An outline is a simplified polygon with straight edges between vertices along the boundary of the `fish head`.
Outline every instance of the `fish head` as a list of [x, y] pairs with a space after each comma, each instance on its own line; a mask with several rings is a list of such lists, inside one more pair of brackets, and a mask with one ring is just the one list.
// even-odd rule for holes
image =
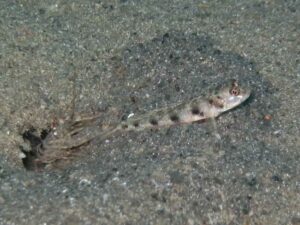
[[236, 107], [242, 103], [247, 99], [248, 99], [251, 93], [250, 89], [241, 87], [236, 80], [233, 80], [230, 85], [228, 85], [219, 90], [211, 102], [218, 108], [219, 113], [221, 113], [229, 110]]

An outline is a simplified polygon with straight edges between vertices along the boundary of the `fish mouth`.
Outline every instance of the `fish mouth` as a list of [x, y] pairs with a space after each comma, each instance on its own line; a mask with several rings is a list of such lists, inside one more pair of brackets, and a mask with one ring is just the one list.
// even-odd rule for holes
[[241, 95], [235, 96], [231, 96], [226, 100], [226, 104], [227, 106], [225, 111], [229, 110], [238, 106], [247, 100], [251, 94], [251, 91], [247, 90], [248, 91], [244, 90], [239, 94]]
[[241, 103], [245, 101], [250, 97], [251, 93], [251, 91], [249, 90], [245, 90], [242, 96]]

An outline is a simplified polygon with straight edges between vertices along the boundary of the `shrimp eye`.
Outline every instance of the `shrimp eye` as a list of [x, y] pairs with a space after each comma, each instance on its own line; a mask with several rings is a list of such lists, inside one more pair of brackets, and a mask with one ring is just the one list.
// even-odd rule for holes
[[240, 89], [236, 87], [234, 87], [230, 90], [230, 94], [236, 96], [240, 94]]

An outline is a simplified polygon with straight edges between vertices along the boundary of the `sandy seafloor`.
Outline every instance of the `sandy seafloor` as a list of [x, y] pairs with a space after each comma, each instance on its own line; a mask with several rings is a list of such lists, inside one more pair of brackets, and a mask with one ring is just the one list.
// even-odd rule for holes
[[[122, 0], [110, 1], [29, 1], [2, 1], [0, 6], [0, 224], [190, 224], [251, 224], [272, 225], [281, 224], [300, 225], [300, 69], [299, 64], [300, 8], [299, 1], [258, 0], [254, 1], [155, 1]], [[104, 142], [94, 141], [80, 148], [80, 154], [70, 162], [62, 161], [58, 169], [54, 166], [43, 172], [26, 171], [23, 165], [21, 149], [28, 152], [31, 146], [23, 140], [22, 134], [33, 127], [38, 133], [59, 121], [63, 122], [70, 118], [74, 93], [76, 94], [75, 109], [76, 116], [91, 115], [101, 112], [102, 120], [109, 123], [116, 123], [134, 112], [135, 117], [148, 111], [174, 103], [187, 101], [193, 97], [207, 94], [219, 85], [233, 78], [252, 89], [252, 97], [244, 104], [218, 118], [217, 125], [221, 140], [217, 143], [209, 123], [187, 125], [152, 131], [133, 132], [113, 135]]]

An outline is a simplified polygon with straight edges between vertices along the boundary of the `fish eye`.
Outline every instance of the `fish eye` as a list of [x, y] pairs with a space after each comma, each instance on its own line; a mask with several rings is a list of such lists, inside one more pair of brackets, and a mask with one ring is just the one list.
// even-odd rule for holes
[[234, 87], [230, 90], [230, 94], [236, 96], [238, 96], [240, 93], [240, 89], [236, 87]]

